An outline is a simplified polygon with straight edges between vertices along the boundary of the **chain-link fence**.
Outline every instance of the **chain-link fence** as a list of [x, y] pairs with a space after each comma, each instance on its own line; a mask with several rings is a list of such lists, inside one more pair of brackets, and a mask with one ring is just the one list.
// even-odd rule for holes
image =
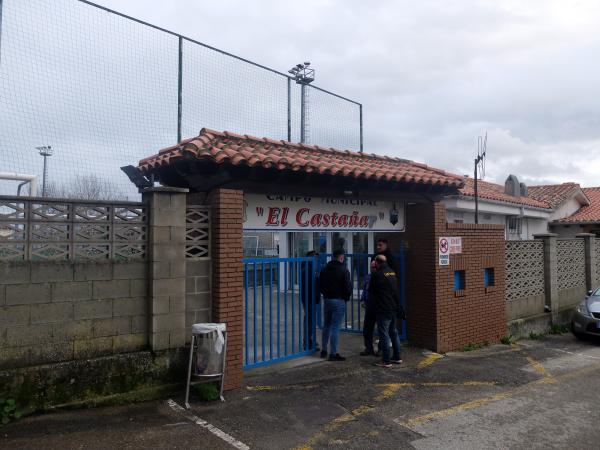
[[[43, 158], [36, 147], [50, 146], [52, 155], [47, 157], [48, 166], [45, 195], [101, 199], [137, 199], [136, 191], [118, 167], [132, 164], [164, 147], [175, 144], [177, 139], [195, 136], [202, 127], [300, 142], [301, 106], [300, 86], [287, 75], [170, 32], [82, 0], [0, 0], [0, 173], [0, 194], [14, 195], [20, 182], [14, 174], [36, 176], [40, 196], [43, 184]], [[306, 142], [343, 149], [362, 149], [362, 109], [360, 104], [310, 85], [306, 94]], [[25, 186], [21, 194], [29, 194]]]

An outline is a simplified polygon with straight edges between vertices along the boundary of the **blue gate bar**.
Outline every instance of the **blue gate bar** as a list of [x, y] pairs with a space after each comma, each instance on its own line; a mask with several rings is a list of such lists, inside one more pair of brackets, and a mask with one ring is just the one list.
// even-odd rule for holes
[[257, 265], [256, 261], [253, 265], [253, 352], [254, 358], [253, 362], [256, 363], [257, 359], [257, 346], [256, 337], [257, 333], [256, 316], [257, 310], [256, 312], [257, 302], [256, 294], [257, 288], [257, 275], [256, 273]]
[[245, 330], [246, 337], [245, 342], [245, 362], [247, 366], [249, 363], [249, 339], [247, 338], [248, 334], [248, 306], [247, 302], [248, 296], [248, 264], [244, 264], [244, 297], [246, 301], [244, 302]]
[[273, 271], [272, 260], [269, 264], [269, 356], [271, 359], [273, 354], [272, 335], [272, 308], [273, 286]]
[[265, 361], [265, 262], [262, 262], [261, 265], [261, 348], [262, 360]]

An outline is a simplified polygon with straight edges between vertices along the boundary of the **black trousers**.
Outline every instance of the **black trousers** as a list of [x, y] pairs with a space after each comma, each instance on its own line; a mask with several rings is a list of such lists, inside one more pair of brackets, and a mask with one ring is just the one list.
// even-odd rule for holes
[[376, 316], [375, 312], [373, 308], [366, 308], [365, 313], [363, 327], [363, 336], [365, 348], [366, 351], [374, 353], [373, 343], [373, 339], [374, 331], [376, 323]]

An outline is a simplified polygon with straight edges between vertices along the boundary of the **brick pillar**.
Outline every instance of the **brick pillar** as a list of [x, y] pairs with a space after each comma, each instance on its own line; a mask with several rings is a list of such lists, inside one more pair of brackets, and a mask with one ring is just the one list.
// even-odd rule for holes
[[558, 315], [559, 306], [558, 297], [558, 279], [557, 256], [557, 234], [551, 233], [545, 233], [541, 234], [535, 234], [533, 239], [541, 239], [544, 244], [544, 267], [545, 289], [546, 306], [551, 309], [552, 324], [558, 324], [560, 323]]
[[185, 343], [185, 227], [186, 195], [188, 189], [163, 187], [144, 189], [143, 196], [143, 201], [149, 205], [149, 295], [149, 343], [151, 350], [156, 351], [183, 347]]
[[579, 233], [576, 237], [584, 239], [585, 251], [585, 262], [586, 284], [586, 291], [592, 290], [595, 286], [597, 274], [596, 273], [596, 265], [595, 242], [595, 234], [587, 233]]
[[211, 207], [211, 244], [212, 266], [212, 317], [214, 322], [221, 323], [226, 323], [228, 336], [225, 389], [234, 389], [242, 386], [243, 378], [242, 364], [243, 364], [243, 270], [242, 262], [243, 252], [242, 230], [243, 212], [243, 192], [238, 190], [222, 189], [215, 189], [209, 193], [208, 203]]

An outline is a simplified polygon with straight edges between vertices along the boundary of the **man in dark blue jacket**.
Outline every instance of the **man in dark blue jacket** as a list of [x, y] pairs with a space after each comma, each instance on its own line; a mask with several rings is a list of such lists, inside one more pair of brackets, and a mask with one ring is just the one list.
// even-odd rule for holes
[[344, 259], [345, 255], [343, 250], [337, 250], [333, 252], [333, 258], [321, 271], [319, 278], [319, 288], [324, 300], [324, 321], [322, 333], [322, 344], [321, 357], [327, 357], [327, 350], [330, 350], [329, 357], [329, 361], [343, 361], [346, 359], [338, 353], [337, 346], [341, 324], [346, 311], [346, 302], [350, 300], [352, 293], [352, 288], [349, 271], [344, 264]]

